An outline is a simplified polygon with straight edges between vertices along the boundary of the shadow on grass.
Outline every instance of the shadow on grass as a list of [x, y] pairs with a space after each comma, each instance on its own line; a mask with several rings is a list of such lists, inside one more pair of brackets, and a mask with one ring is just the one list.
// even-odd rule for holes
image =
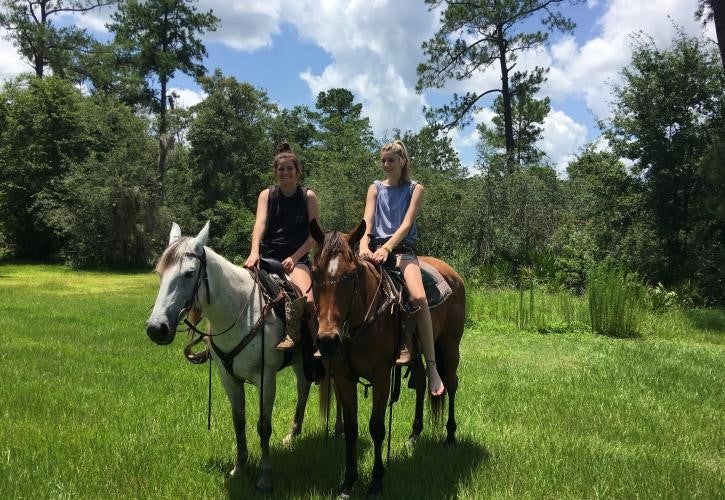
[[725, 334], [725, 311], [717, 309], [689, 309], [685, 311], [685, 315], [697, 328], [711, 331], [714, 333]]
[[[260, 474], [259, 461], [248, 464], [239, 477], [231, 479], [227, 476], [233, 465], [232, 459], [211, 458], [206, 465], [208, 472], [225, 477], [228, 499], [261, 498], [328, 498], [336, 496], [344, 473], [345, 440], [331, 437], [326, 442], [322, 434], [302, 435], [289, 449], [277, 444], [272, 449], [274, 491], [269, 495], [264, 495], [256, 491], [255, 486]], [[464, 439], [454, 446], [444, 446], [438, 438], [420, 438], [412, 450], [406, 449], [399, 438], [394, 441], [389, 465], [385, 457], [387, 441], [382, 452], [386, 466], [384, 480], [384, 496], [390, 498], [455, 498], [460, 487], [473, 476], [472, 471], [491, 460], [487, 449], [479, 443]], [[361, 436], [358, 442], [358, 465], [359, 477], [353, 492], [353, 498], [365, 498], [369, 484], [372, 465], [372, 443], [361, 425]]]

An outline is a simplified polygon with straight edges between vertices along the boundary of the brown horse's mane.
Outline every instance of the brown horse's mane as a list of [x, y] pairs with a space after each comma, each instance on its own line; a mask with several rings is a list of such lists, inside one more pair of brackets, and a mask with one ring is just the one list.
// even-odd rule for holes
[[160, 257], [155, 269], [156, 272], [161, 275], [170, 267], [181, 262], [181, 260], [184, 254], [183, 248], [186, 242], [192, 238], [188, 237], [180, 237], [170, 244]]
[[355, 255], [351, 247], [345, 239], [341, 237], [341, 233], [338, 231], [330, 231], [325, 234], [324, 242], [319, 252], [315, 258], [315, 263], [317, 264], [328, 261], [331, 255], [341, 253], [346, 256], [348, 260], [355, 260]]

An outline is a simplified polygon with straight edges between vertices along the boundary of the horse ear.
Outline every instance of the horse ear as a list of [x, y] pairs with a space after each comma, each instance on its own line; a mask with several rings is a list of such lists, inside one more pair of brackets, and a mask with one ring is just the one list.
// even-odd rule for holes
[[359, 242], [365, 234], [366, 228], [366, 223], [363, 218], [360, 223], [349, 235], [348, 243], [353, 246]]
[[309, 224], [310, 233], [314, 239], [319, 243], [317, 244], [323, 245], [325, 237], [324, 232], [318, 223], [317, 219], [313, 219]]
[[181, 229], [179, 225], [173, 221], [169, 237], [169, 240], [168, 245], [170, 245], [179, 238], [181, 237]]
[[205, 246], [208, 239], [209, 233], [210, 223], [208, 220], [199, 233], [194, 239], [192, 243], [192, 246], [197, 254], [201, 254], [204, 246]]

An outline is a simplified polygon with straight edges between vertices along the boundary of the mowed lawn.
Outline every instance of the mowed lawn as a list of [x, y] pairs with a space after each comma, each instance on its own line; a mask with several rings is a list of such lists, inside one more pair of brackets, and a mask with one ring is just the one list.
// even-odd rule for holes
[[[582, 328], [547, 334], [518, 330], [515, 325], [485, 311], [485, 303], [509, 301], [505, 292], [473, 292], [471, 323], [464, 335], [457, 410], [459, 445], [442, 448], [443, 432], [426, 427], [424, 437], [412, 451], [404, 446], [412, 415], [413, 392], [405, 391], [394, 411], [391, 458], [384, 480], [385, 498], [725, 498], [725, 315], [721, 310], [673, 312], [648, 318], [643, 337], [630, 341], [596, 336]], [[0, 264], [0, 495], [5, 498], [247, 498], [253, 495], [259, 467], [256, 390], [247, 386], [250, 464], [240, 479], [228, 480], [235, 448], [228, 403], [214, 372], [212, 430], [206, 431], [207, 366], [192, 366], [182, 358], [183, 335], [166, 348], [154, 345], [145, 335], [144, 324], [156, 295], [158, 279], [153, 273], [78, 272], [57, 265]], [[290, 425], [294, 402], [293, 379], [289, 370], [280, 373], [272, 441], [275, 487], [272, 498], [334, 498], [343, 473], [343, 442], [326, 436], [324, 420], [318, 416], [316, 393], [310, 400], [303, 436], [287, 449], [280, 444]], [[354, 495], [365, 497], [373, 454], [367, 428], [370, 404], [360, 388], [360, 477]]]

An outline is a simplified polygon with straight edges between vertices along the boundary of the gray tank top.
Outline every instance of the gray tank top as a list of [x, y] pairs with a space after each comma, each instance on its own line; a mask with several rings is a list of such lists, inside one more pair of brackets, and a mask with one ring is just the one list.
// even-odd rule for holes
[[[412, 194], [417, 182], [414, 181], [396, 186], [385, 186], [381, 181], [377, 180], [373, 183], [377, 189], [376, 204], [373, 225], [373, 236], [377, 242], [381, 243], [388, 240], [400, 226], [410, 205]], [[414, 221], [412, 228], [401, 243], [405, 246], [413, 247], [417, 238], [417, 223]]]

